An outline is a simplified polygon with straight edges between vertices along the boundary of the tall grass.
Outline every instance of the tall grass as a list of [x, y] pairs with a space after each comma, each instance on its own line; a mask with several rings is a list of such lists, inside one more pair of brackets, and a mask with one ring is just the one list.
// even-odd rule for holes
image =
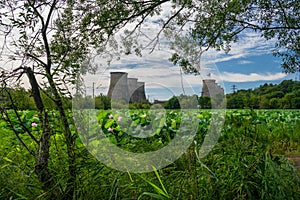
[[[233, 111], [228, 112], [221, 138], [211, 152], [204, 158], [199, 157], [198, 153], [208, 128], [201, 126], [194, 142], [186, 153], [172, 164], [163, 169], [149, 173], [139, 174], [120, 172], [106, 167], [89, 154], [82, 144], [78, 143], [76, 152], [78, 159], [77, 163], [78, 171], [76, 192], [73, 199], [111, 199], [176, 199], [180, 200], [185, 199], [189, 200], [200, 199], [299, 199], [300, 193], [300, 178], [292, 163], [286, 159], [286, 154], [293, 153], [300, 153], [299, 145], [300, 135], [300, 125], [299, 112], [288, 113], [283, 111]], [[10, 131], [0, 126], [0, 199], [45, 199], [45, 194], [43, 194], [33, 170], [33, 160], [24, 150]], [[50, 167], [59, 183], [56, 187], [61, 188], [65, 187], [66, 182], [65, 165], [67, 156], [63, 153], [65, 148], [59, 136], [52, 138], [51, 158]]]

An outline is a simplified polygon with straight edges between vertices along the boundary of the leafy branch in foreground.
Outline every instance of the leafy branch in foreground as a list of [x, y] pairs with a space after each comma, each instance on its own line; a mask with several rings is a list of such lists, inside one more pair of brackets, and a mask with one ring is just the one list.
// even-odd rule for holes
[[[41, 187], [47, 197], [51, 199], [74, 199], [77, 175], [77, 158], [76, 145], [77, 133], [71, 129], [73, 121], [68, 115], [64, 100], [65, 95], [70, 97], [69, 88], [73, 86], [80, 75], [95, 69], [88, 60], [94, 50], [103, 46], [116, 31], [131, 20], [143, 14], [147, 15], [152, 12], [155, 7], [159, 6], [161, 2], [132, 4], [128, 7], [115, 1], [78, 1], [74, 0], [66, 1], [35, 1], [30, 0], [16, 1], [4, 1], [0, 2], [1, 15], [0, 19], [0, 32], [4, 35], [0, 54], [2, 59], [6, 62], [0, 80], [5, 83], [6, 88], [12, 87], [13, 83], [27, 77], [38, 115], [41, 128], [38, 135], [30, 138], [37, 143], [37, 149], [31, 149], [19, 138], [20, 142], [31, 154], [35, 159], [35, 172], [42, 186]], [[49, 169], [51, 138], [61, 133], [65, 142], [68, 158], [66, 162], [68, 174], [65, 178], [65, 187], [59, 187], [58, 180], [53, 178], [53, 173]], [[61, 132], [57, 131], [49, 122], [49, 112], [45, 107], [44, 101], [41, 97], [41, 90], [47, 95], [54, 104], [59, 113]], [[7, 113], [4, 106], [1, 110], [5, 115], [13, 131], [15, 122], [9, 121], [12, 116]], [[32, 132], [22, 128], [26, 135], [33, 136]], [[18, 124], [23, 124], [22, 119], [18, 118]], [[11, 98], [12, 106], [15, 99]], [[8, 62], [12, 66], [7, 68]], [[14, 132], [17, 137], [20, 133]], [[17, 114], [18, 108], [14, 108]], [[145, 5], [145, 7], [138, 6]]]
[[[275, 41], [272, 50], [274, 55], [279, 57], [283, 60], [281, 65], [284, 71], [288, 73], [295, 73], [299, 66], [300, 48], [300, 16], [300, 7], [298, 1], [294, 0], [283, 1], [279, 0], [252, 1], [252, 0], [239, 1], [235, 0], [206, 0], [172, 1], [160, 1], [167, 10], [158, 10], [156, 14], [163, 16], [154, 22], [160, 25], [160, 30], [156, 31], [157, 34], [145, 35], [149, 42], [143, 48], [150, 48], [151, 53], [162, 37], [163, 31], [166, 37], [171, 43], [171, 47], [175, 52], [171, 60], [174, 64], [180, 65], [188, 73], [199, 73], [200, 67], [200, 60], [203, 53], [210, 49], [214, 49], [219, 51], [230, 52], [232, 43], [238, 42], [239, 39], [243, 39], [243, 33], [247, 33], [251, 32], [256, 33], [262, 38]], [[137, 44], [145, 34], [141, 27], [146, 20], [147, 15], [142, 15], [134, 27], [125, 32], [124, 43], [130, 53], [130, 45], [139, 55], [140, 51]], [[153, 0], [147, 2], [157, 2]]]

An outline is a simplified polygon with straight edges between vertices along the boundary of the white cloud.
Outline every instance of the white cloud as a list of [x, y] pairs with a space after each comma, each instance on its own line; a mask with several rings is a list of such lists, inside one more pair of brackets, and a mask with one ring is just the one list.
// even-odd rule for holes
[[[231, 82], [246, 82], [265, 81], [272, 81], [281, 79], [286, 77], [287, 75], [283, 73], [264, 73], [266, 74], [260, 73], [256, 73], [244, 74], [238, 73], [222, 72], [220, 77], [222, 81]], [[216, 78], [220, 80], [219, 77], [214, 77], [213, 75], [213, 78]]]
[[[109, 68], [105, 64], [99, 70], [102, 74], [104, 70], [107, 78], [109, 76], [109, 71], [126, 71], [144, 81], [148, 81], [154, 79], [162, 81], [164, 79], [168, 80], [168, 86], [179, 82], [170, 71], [172, 64], [167, 60], [172, 56], [173, 51], [169, 49], [168, 43], [164, 37], [161, 37], [154, 51], [150, 55], [149, 53], [152, 46], [150, 46], [142, 51], [143, 56], [139, 57], [133, 54], [125, 56], [121, 56], [120, 60], [114, 60]], [[202, 66], [201, 71], [202, 74], [206, 74], [210, 72], [209, 68], [216, 68], [216, 64], [221, 62], [242, 59], [238, 64], [250, 64], [251, 62], [246, 59], [250, 56], [254, 56], [264, 54], [269, 54], [274, 43], [274, 41], [267, 41], [257, 33], [251, 32], [244, 32], [237, 43], [231, 44], [231, 50], [228, 55], [221, 51], [217, 51], [212, 49], [203, 54], [201, 61]], [[168, 18], [171, 14], [170, 4], [167, 3], [162, 5], [162, 14], [159, 16], [154, 16], [145, 20], [140, 29], [142, 33], [139, 39], [139, 43], [144, 47], [156, 37], [161, 28], [161, 24], [157, 23]], [[127, 25], [124, 29], [131, 29], [135, 27], [135, 22]], [[118, 33], [117, 37], [119, 37], [121, 33]]]
[[[261, 37], [259, 33], [256, 33], [248, 31], [247, 32], [243, 32], [243, 33], [240, 37], [239, 41], [236, 43], [232, 43], [230, 53], [226, 54], [222, 51], [217, 51], [213, 49], [211, 49], [205, 53], [204, 53], [202, 58], [205, 64], [219, 63], [222, 62], [240, 59], [244, 59], [250, 56], [256, 56], [266, 54], [270, 54], [272, 53], [272, 49], [274, 46], [275, 41], [274, 40], [270, 40], [266, 41], [265, 39]], [[246, 64], [244, 63], [239, 63], [242, 64]]]
[[237, 62], [239, 63], [237, 64], [243, 65], [247, 64], [251, 64], [255, 62], [253, 62], [248, 60], [242, 60]]

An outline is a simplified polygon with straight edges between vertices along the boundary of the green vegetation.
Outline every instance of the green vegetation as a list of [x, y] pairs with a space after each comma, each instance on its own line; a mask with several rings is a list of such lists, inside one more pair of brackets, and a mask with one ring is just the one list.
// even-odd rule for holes
[[[239, 109], [243, 108], [256, 109], [300, 109], [300, 82], [291, 80], [285, 80], [278, 84], [267, 84], [262, 85], [255, 89], [242, 90], [238, 90], [237, 92], [226, 95], [226, 107], [230, 109]], [[184, 103], [184, 101], [178, 102], [186, 97], [182, 95], [180, 96], [171, 98], [164, 104], [164, 108], [171, 109], [177, 109], [181, 107], [180, 103]], [[196, 97], [198, 100], [198, 104], [201, 108], [205, 109], [209, 109], [212, 107], [211, 98], [209, 97]]]
[[244, 90], [240, 90], [235, 93], [226, 95], [227, 101], [227, 108], [248, 108], [259, 109], [257, 108], [264, 109], [300, 109], [300, 82], [291, 80], [283, 80], [280, 84], [276, 85], [270, 84], [264, 84], [253, 90], [252, 89]]
[[[278, 1], [269, 0], [257, 1], [251, 1], [247, 0], [243, 1], [231, 0], [208, 0], [204, 2], [196, 0], [190, 0], [188, 1], [171, 1], [178, 5], [173, 8], [174, 15], [171, 15], [174, 19], [163, 25], [169, 28], [166, 31], [168, 37], [173, 42], [171, 46], [176, 52], [171, 59], [173, 63], [181, 66], [185, 72], [199, 74], [201, 66], [198, 58], [209, 49], [215, 49], [225, 53], [229, 53], [231, 49], [231, 44], [238, 41], [244, 37], [243, 33], [255, 33], [265, 40], [275, 39], [275, 44], [272, 50], [275, 56], [281, 57], [282, 61], [281, 66], [285, 72], [296, 72], [299, 66], [299, 44], [299, 35], [300, 28], [299, 24], [300, 8], [296, 0]], [[182, 30], [187, 30], [183, 34]]]
[[[172, 164], [163, 169], [150, 173], [139, 174], [119, 172], [106, 167], [94, 158], [84, 147], [78, 137], [75, 150], [77, 171], [76, 188], [73, 198], [78, 199], [288, 199], [298, 199], [300, 192], [300, 177], [291, 161], [287, 160], [287, 154], [300, 154], [300, 110], [227, 110], [226, 119], [219, 141], [206, 157], [200, 158], [198, 152], [210, 126], [211, 111], [205, 110], [194, 116], [199, 122], [198, 130], [193, 143], [185, 154]], [[0, 199], [47, 199], [47, 194], [43, 191], [37, 176], [33, 171], [35, 164], [34, 158], [25, 150], [18, 137], [32, 150], [38, 147], [22, 129], [23, 125], [35, 135], [41, 134], [41, 124], [35, 111], [18, 111], [23, 124], [20, 124], [15, 117], [11, 117], [14, 126], [10, 127], [8, 120], [3, 114], [0, 123], [0, 158]], [[112, 115], [110, 110], [100, 110], [97, 115], [97, 119], [90, 122], [101, 128], [111, 142], [126, 150], [138, 152], [152, 151], [160, 148], [167, 144], [177, 131], [181, 121], [180, 111], [173, 110], [167, 111], [161, 119], [156, 122], [149, 110], [130, 110]], [[66, 169], [68, 157], [65, 150], [63, 135], [63, 130], [59, 125], [58, 112], [49, 112], [49, 120], [54, 128], [51, 134], [51, 141], [49, 164], [49, 170], [54, 174], [53, 179], [57, 184], [50, 190], [63, 190], [67, 182], [68, 173]], [[144, 139], [128, 136], [121, 125], [128, 122], [127, 118], [132, 119], [129, 129], [139, 125], [144, 126], [151, 122], [160, 124], [162, 119], [167, 121], [159, 128], [154, 131], [152, 137]], [[70, 130], [75, 131], [76, 127], [72, 126]], [[12, 130], [16, 130], [16, 135]]]
[[[29, 90], [19, 86], [18, 86], [14, 88], [8, 88], [2, 87], [0, 90], [0, 108], [11, 109], [15, 108], [18, 110], [37, 110], [31, 90]], [[41, 97], [44, 103], [45, 108], [50, 110], [55, 109], [56, 109], [55, 103], [53, 101], [54, 96], [49, 95], [46, 90], [41, 93]], [[71, 99], [72, 98], [62, 97], [62, 99], [64, 103], [64, 107], [71, 109], [72, 102]]]
[[[295, 72], [299, 64], [299, 4], [297, 0], [281, 1], [242, 1], [212, 0], [203, 2], [198, 0], [180, 1], [159, 0], [139, 1], [93, 1], [71, 0], [66, 1], [2, 0], [0, 6], [1, 58], [1, 88], [0, 161], [0, 199], [120, 199], [155, 198], [166, 199], [233, 198], [290, 199], [299, 197], [299, 179], [292, 166], [284, 157], [282, 152], [298, 151], [294, 146], [298, 146], [298, 133], [293, 130], [299, 130], [298, 113], [286, 113], [275, 125], [268, 121], [260, 120], [261, 124], [252, 124], [257, 118], [255, 113], [232, 113], [228, 118], [224, 133], [215, 149], [206, 158], [200, 159], [195, 152], [207, 131], [207, 114], [201, 121], [194, 146], [175, 163], [164, 169], [153, 173], [138, 175], [117, 172], [104, 166], [92, 157], [82, 145], [73, 122], [72, 114], [68, 110], [70, 93], [67, 86], [74, 87], [79, 94], [84, 74], [96, 71], [97, 66], [93, 65], [93, 59], [104, 59], [109, 64], [114, 58], [133, 53], [141, 55], [141, 47], [149, 47], [152, 51], [160, 40], [160, 36], [165, 30], [166, 36], [176, 45], [170, 45], [178, 54], [174, 55], [172, 61], [182, 67], [185, 72], [199, 73], [201, 54], [211, 48], [222, 50], [227, 54], [230, 50], [230, 43], [238, 41], [241, 32], [251, 30], [260, 33], [266, 40], [275, 39], [274, 54], [282, 57], [282, 69], [287, 72]], [[171, 11], [168, 19], [158, 20], [162, 28], [149, 45], [140, 44], [143, 24], [151, 17], [162, 13], [162, 5], [169, 2]], [[170, 117], [172, 124], [163, 124], [164, 129], [154, 135], [166, 142], [174, 133], [174, 126], [180, 118]], [[22, 89], [11, 90], [25, 79], [29, 81], [30, 93]], [[109, 135], [111, 141], [121, 146], [127, 134], [121, 134], [124, 138], [114, 135]], [[99, 108], [110, 108], [106, 98], [100, 98], [95, 105]], [[120, 44], [114, 37], [119, 30], [124, 30]], [[137, 123], [149, 123], [136, 114]], [[126, 30], [125, 25], [135, 22], [132, 30]], [[285, 97], [291, 108], [295, 103], [289, 101], [291, 95]], [[99, 122], [104, 128], [115, 121], [108, 121], [104, 124]], [[2, 96], [2, 91], [6, 92], [8, 96]], [[92, 101], [88, 101], [87, 107], [91, 106]], [[270, 141], [275, 142], [275, 148], [271, 145]], [[277, 104], [275, 98], [270, 104]], [[136, 105], [146, 108], [150, 105]], [[149, 144], [158, 142], [154, 139]], [[297, 120], [284, 121], [289, 118]], [[25, 109], [36, 109], [31, 111]]]
[[[278, 84], [265, 84], [258, 87], [259, 88], [244, 90], [239, 90], [234, 93], [227, 94], [226, 97], [227, 108], [232, 109], [248, 108], [255, 109], [300, 109], [300, 81], [285, 80]], [[191, 97], [189, 96], [182, 95], [178, 96], [174, 96], [164, 103], [161, 107], [168, 109], [179, 109], [185, 107], [195, 108], [197, 106], [192, 104], [198, 101], [199, 108], [207, 109], [211, 109], [211, 101], [210, 97], [199, 97], [195, 95]], [[17, 88], [15, 89], [10, 89], [10, 93], [15, 101], [15, 106], [20, 110], [35, 109], [34, 100], [30, 92], [25, 90], [24, 88]], [[83, 103], [95, 101], [93, 105], [96, 109], [111, 109], [110, 97], [103, 95], [98, 95], [94, 100], [89, 96], [84, 99]], [[127, 107], [130, 109], [149, 109], [151, 105], [150, 103], [130, 103]], [[43, 93], [41, 95], [47, 109], [52, 109], [56, 107], [49, 97]], [[3, 90], [0, 100], [5, 103], [4, 99], [6, 99], [6, 108], [12, 108], [12, 106], [8, 100], [7, 93]], [[71, 109], [71, 101], [68, 97], [63, 99], [67, 108]], [[115, 105], [119, 102], [115, 102], [114, 108], [123, 107], [126, 103], [122, 102], [118, 103], [121, 105]]]

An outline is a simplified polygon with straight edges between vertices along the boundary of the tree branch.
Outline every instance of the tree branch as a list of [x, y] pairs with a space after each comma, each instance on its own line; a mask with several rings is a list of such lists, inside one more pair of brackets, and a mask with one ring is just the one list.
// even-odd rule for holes
[[35, 4], [35, 0], [33, 4], [30, 0], [27, 0], [28, 4], [32, 7], [37, 16], [40, 18], [42, 25], [43, 28], [45, 25], [43, 16], [41, 15], [37, 9], [34, 4]]
[[248, 26], [245, 28], [249, 28], [251, 29], [263, 31], [268, 30], [276, 30], [280, 29], [295, 30], [300, 30], [300, 27], [296, 27], [282, 26], [265, 27], [260, 26], [255, 24], [253, 24], [249, 22], [244, 21], [236, 19], [237, 18], [228, 19], [231, 21], [236, 22], [237, 22], [241, 24], [244, 24]]
[[286, 12], [285, 11], [280, 1], [281, 0], [277, 0], [279, 6], [283, 13], [283, 17], [285, 21], [289, 28], [290, 26], [291, 28], [291, 26], [287, 18]]
[[34, 142], [38, 144], [38, 141], [30, 131], [24, 124], [23, 121], [22, 121], [20, 116], [16, 109], [16, 107], [14, 103], [13, 99], [9, 91], [7, 90], [5, 90], [8, 95], [9, 99], [11, 103], [15, 114], [19, 122], [19, 124], [22, 128], [30, 137]]
[[35, 56], [31, 54], [27, 53], [26, 56], [33, 58], [34, 60], [41, 64], [45, 67], [47, 67], [47, 64]]
[[[150, 44], [155, 40], [157, 41], [161, 33], [174, 18], [179, 14], [180, 14], [180, 12], [184, 9], [184, 5], [182, 5], [182, 7], [173, 15], [164, 23], [162, 28], [160, 30], [155, 37], [156, 38], [153, 38]], [[151, 53], [153, 52], [155, 47], [157, 43], [156, 41], [156, 43], [150, 52]]]
[[57, 0], [54, 0], [52, 4], [49, 12], [47, 18], [46, 24], [43, 26], [42, 31], [43, 42], [44, 42], [46, 54], [47, 56], [47, 65], [45, 69], [46, 69], [46, 73], [50, 76], [51, 76], [51, 56], [50, 47], [48, 41], [47, 34], [47, 30], [52, 14], [55, 7], [57, 3]]

